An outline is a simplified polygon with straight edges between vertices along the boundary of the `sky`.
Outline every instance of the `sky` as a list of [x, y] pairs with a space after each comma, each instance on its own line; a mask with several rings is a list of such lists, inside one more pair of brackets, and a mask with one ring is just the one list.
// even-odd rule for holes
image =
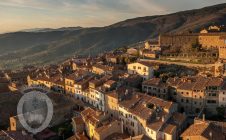
[[159, 15], [171, 13], [179, 11], [201, 8], [207, 6], [218, 4], [226, 2], [225, 0], [0, 0], [0, 15], [1, 19], [0, 24], [0, 33], [2, 33], [34, 28], [48, 28], [71, 27], [79, 26], [86, 27], [99, 27], [109, 25], [127, 19], [144, 16]]

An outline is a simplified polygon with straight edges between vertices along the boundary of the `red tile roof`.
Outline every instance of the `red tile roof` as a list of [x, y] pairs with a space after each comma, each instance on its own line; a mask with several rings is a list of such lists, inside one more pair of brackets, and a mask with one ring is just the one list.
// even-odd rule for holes
[[220, 130], [213, 125], [212, 123], [206, 122], [201, 122], [200, 120], [200, 122], [193, 124], [187, 129], [182, 133], [181, 137], [186, 137], [190, 136], [188, 137], [195, 136], [201, 136], [207, 139], [211, 139], [210, 134], [211, 133], [213, 138], [217, 138], [219, 140], [225, 140], [225, 136], [222, 134], [221, 130]]

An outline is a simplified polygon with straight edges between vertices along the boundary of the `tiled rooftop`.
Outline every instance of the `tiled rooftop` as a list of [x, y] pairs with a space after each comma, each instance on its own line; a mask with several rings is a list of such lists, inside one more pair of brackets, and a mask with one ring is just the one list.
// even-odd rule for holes
[[211, 133], [213, 138], [217, 138], [219, 140], [224, 140], [225, 138], [221, 131], [217, 128], [211, 123], [205, 121], [203, 121], [198, 122], [194, 124], [193, 124], [187, 129], [182, 133], [181, 137], [192, 136], [201, 136], [207, 139], [211, 139], [210, 134]]

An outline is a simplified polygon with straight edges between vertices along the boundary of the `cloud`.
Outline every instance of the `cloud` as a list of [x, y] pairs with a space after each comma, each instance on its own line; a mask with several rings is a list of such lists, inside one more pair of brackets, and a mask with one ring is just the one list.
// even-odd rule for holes
[[42, 10], [46, 9], [43, 7], [45, 7], [44, 3], [41, 3], [35, 0], [28, 0], [30, 1], [24, 0], [3, 0], [1, 1], [0, 2], [0, 6], [10, 7], [19, 8], [24, 8], [37, 9]]
[[226, 0], [160, 0], [0, 0], [0, 16], [3, 21], [0, 23], [3, 27], [0, 31], [4, 29], [11, 30], [32, 27], [49, 27], [72, 26], [102, 26], [109, 25], [116, 22], [127, 19], [136, 17], [156, 15], [165, 14], [182, 10], [197, 8], [214, 4], [221, 3]]

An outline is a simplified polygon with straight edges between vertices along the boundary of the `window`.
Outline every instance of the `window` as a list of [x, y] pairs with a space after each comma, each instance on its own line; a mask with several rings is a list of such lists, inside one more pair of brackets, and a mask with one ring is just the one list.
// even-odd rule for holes
[[133, 119], [136, 120], [138, 119], [134, 116]]
[[209, 96], [216, 96], [216, 93], [209, 93]]
[[136, 69], [136, 66], [133, 66], [133, 69]]
[[141, 69], [141, 67], [138, 67], [138, 69]]
[[217, 102], [214, 100], [207, 100], [207, 103], [211, 104], [215, 104]]
[[143, 71], [146, 72], [146, 67], [145, 68], [144, 66]]
[[189, 103], [189, 101], [190, 100], [186, 99], [186, 103]]

